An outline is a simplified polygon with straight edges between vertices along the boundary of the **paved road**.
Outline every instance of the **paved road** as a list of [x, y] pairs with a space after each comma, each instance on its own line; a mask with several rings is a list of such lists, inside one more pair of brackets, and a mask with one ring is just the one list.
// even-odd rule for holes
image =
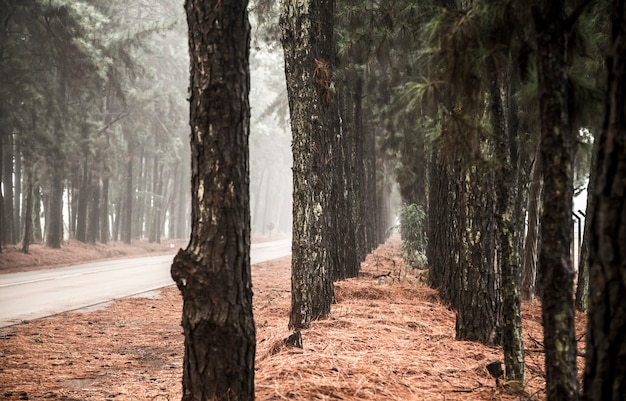
[[[0, 275], [0, 327], [6, 327], [27, 320], [35, 319], [66, 311], [78, 309], [108, 301], [117, 298], [134, 295], [164, 287], [173, 284], [170, 274], [170, 269], [173, 255], [96, 262], [53, 269]], [[288, 256], [291, 251], [291, 239], [253, 244], [251, 248], [251, 264]]]

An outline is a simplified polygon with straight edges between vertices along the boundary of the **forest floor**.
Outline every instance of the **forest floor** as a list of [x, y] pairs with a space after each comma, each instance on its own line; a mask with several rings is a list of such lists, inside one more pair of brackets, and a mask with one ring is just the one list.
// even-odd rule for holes
[[[439, 301], [438, 294], [423, 283], [424, 272], [408, 270], [403, 266], [399, 240], [390, 240], [366, 258], [359, 277], [335, 283], [336, 300], [329, 318], [312, 323], [312, 328], [302, 331], [303, 349], [285, 346], [284, 340], [290, 333], [287, 328], [290, 299], [290, 258], [285, 258], [252, 266], [254, 293], [253, 303], [257, 343], [255, 387], [257, 400], [508, 400], [544, 399], [545, 376], [542, 344], [541, 309], [538, 302], [523, 305], [523, 322], [526, 357], [527, 395], [515, 394], [505, 382], [497, 384], [485, 368], [489, 362], [502, 359], [502, 347], [488, 347], [477, 343], [455, 340], [455, 314]], [[173, 285], [144, 298], [134, 297], [119, 299], [103, 307], [65, 313], [0, 329], [0, 400], [47, 400], [86, 401], [147, 400], [160, 401], [181, 399], [183, 337], [180, 321], [182, 302], [178, 291]], [[579, 314], [575, 321], [580, 354], [584, 353], [585, 315]], [[135, 255], [128, 250], [121, 256], [113, 245], [111, 258]], [[583, 369], [584, 358], [578, 358], [579, 372]], [[70, 255], [76, 243], [65, 245]], [[168, 251], [149, 249], [146, 253]], [[2, 262], [9, 252], [0, 255]], [[62, 263], [55, 259], [52, 264]]]

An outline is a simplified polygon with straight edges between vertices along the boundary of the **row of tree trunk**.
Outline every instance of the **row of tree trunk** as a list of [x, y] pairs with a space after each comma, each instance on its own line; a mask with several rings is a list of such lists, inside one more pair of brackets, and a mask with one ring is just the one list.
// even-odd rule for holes
[[[249, 134], [249, 28], [245, 0], [228, 2], [187, 0], [185, 4], [189, 28], [191, 71], [190, 79], [192, 172], [192, 228], [189, 246], [177, 254], [170, 271], [183, 297], [183, 326], [185, 334], [185, 359], [183, 371], [183, 400], [254, 400], [254, 364], [255, 332], [252, 317], [250, 265], [250, 232], [248, 142]], [[334, 0], [302, 1], [286, 0], [281, 3], [281, 26], [292, 133], [293, 171], [292, 297], [289, 326], [298, 333], [314, 320], [328, 315], [334, 299], [334, 280], [358, 275], [360, 262], [383, 238], [378, 227], [389, 223], [391, 213], [379, 213], [379, 204], [386, 204], [378, 194], [374, 136], [371, 129], [365, 125], [362, 111], [363, 79], [357, 73], [341, 81], [335, 76]]]
[[[113, 177], [103, 157], [94, 162], [87, 153], [80, 164], [77, 173], [66, 179], [67, 174], [59, 165], [57, 172], [44, 175], [44, 171], [36, 171], [28, 152], [23, 152], [14, 144], [13, 135], [4, 135], [2, 143], [2, 218], [0, 226], [0, 240], [3, 245], [22, 243], [23, 252], [28, 252], [29, 243], [45, 240], [48, 246], [60, 248], [63, 237], [90, 243], [122, 240], [128, 244], [133, 239], [146, 238], [151, 242], [159, 243], [166, 229], [170, 238], [183, 238], [189, 230], [187, 185], [181, 161], [169, 167], [155, 155], [151, 156], [143, 152], [132, 152], [127, 158], [125, 176]], [[96, 169], [94, 164], [101, 167]]]
[[[493, 137], [476, 137], [469, 143], [481, 145], [459, 153], [450, 152], [450, 141], [455, 139], [455, 125], [464, 118], [451, 113], [441, 118], [442, 136], [435, 144], [430, 166], [429, 245], [430, 280], [443, 297], [457, 312], [457, 338], [503, 344], [507, 379], [524, 386], [524, 355], [520, 316], [521, 289], [525, 299], [532, 299], [537, 291], [541, 298], [546, 358], [546, 391], [548, 400], [576, 400], [580, 398], [576, 361], [578, 352], [574, 329], [575, 303], [579, 310], [585, 310], [589, 299], [588, 353], [583, 396], [589, 399], [623, 399], [625, 371], [618, 367], [623, 356], [626, 327], [622, 311], [626, 309], [625, 300], [615, 294], [624, 289], [622, 252], [626, 239], [619, 233], [623, 222], [624, 151], [618, 144], [624, 137], [624, 48], [626, 41], [624, 0], [613, 1], [613, 29], [608, 61], [608, 84], [605, 119], [592, 164], [585, 237], [576, 287], [574, 282], [575, 270], [571, 256], [574, 142], [571, 83], [568, 79], [571, 27], [587, 5], [583, 2], [568, 15], [564, 1], [536, 2], [533, 14], [537, 54], [539, 140], [526, 199], [524, 170], [531, 159], [529, 149], [519, 149], [523, 132], [514, 116], [518, 112], [511, 89], [516, 85], [515, 74], [505, 66], [510, 65], [510, 55], [498, 55], [496, 49], [486, 58], [488, 117]], [[527, 202], [528, 233], [524, 253], [521, 239], [524, 232], [523, 207]], [[467, 104], [468, 94], [463, 94], [463, 109], [480, 113]], [[461, 110], [453, 98], [447, 110]], [[490, 36], [482, 36], [483, 44], [489, 43]], [[522, 253], [524, 257], [524, 273], [522, 278]]]

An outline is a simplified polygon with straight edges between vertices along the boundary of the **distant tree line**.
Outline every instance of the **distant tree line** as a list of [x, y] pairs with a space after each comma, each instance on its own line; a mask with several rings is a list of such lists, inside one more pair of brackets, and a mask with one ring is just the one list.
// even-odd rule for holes
[[158, 243], [165, 232], [169, 237], [182, 238], [189, 232], [189, 168], [187, 144], [187, 104], [185, 100], [186, 65], [185, 32], [179, 7], [166, 2], [78, 1], [66, 2], [7, 0], [0, 3], [2, 22], [0, 33], [0, 126], [2, 179], [0, 235], [1, 244], [21, 244], [26, 253], [30, 243], [44, 240], [49, 247], [59, 248], [64, 237], [87, 242], [130, 241], [139, 237]]

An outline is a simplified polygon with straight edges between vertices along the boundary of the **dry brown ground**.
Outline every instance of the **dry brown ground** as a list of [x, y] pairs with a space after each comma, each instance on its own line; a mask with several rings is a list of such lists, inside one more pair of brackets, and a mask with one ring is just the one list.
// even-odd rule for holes
[[[283, 341], [289, 334], [287, 327], [290, 298], [290, 258], [263, 263], [252, 267], [254, 290], [254, 312], [257, 329], [256, 396], [258, 400], [514, 400], [525, 399], [496, 384], [485, 369], [486, 363], [503, 357], [501, 348], [454, 340], [454, 313], [440, 303], [436, 292], [426, 287], [414, 273], [403, 269], [397, 241], [390, 241], [380, 247], [363, 263], [361, 277], [336, 283], [336, 303], [329, 318], [314, 323], [311, 328], [302, 332], [304, 345], [303, 350], [284, 346]], [[124, 298], [98, 310], [66, 313], [0, 330], [0, 400], [179, 400], [181, 396], [181, 376], [183, 352], [183, 336], [179, 324], [182, 304], [176, 287], [162, 289], [155, 298]], [[523, 309], [526, 346], [527, 391], [535, 399], [544, 399], [543, 353], [539, 342], [542, 337], [539, 304], [525, 304]], [[577, 316], [577, 335], [584, 334], [584, 316]], [[377, 274], [391, 272], [391, 277], [373, 278]]]

